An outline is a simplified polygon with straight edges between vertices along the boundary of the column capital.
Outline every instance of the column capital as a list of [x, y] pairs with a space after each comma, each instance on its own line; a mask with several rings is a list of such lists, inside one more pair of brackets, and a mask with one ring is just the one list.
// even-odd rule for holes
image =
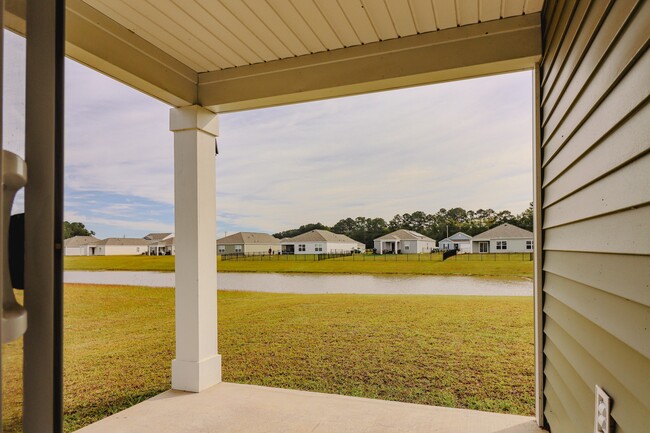
[[219, 128], [218, 118], [217, 114], [198, 105], [180, 107], [170, 109], [170, 130], [176, 132], [190, 130], [199, 130], [213, 136], [218, 136]]

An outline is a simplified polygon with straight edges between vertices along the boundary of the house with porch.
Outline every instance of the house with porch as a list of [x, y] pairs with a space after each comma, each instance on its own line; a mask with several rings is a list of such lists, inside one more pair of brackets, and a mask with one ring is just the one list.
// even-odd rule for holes
[[534, 245], [534, 237], [533, 233], [529, 231], [508, 223], [504, 223], [475, 236], [471, 239], [471, 253], [532, 253]]
[[[150, 241], [148, 248], [148, 254], [158, 256], [171, 255], [175, 255], [176, 251], [175, 246], [175, 237], [172, 235], [161, 239], [157, 240]], [[147, 236], [144, 237], [147, 239]]]
[[[11, 311], [29, 315], [29, 331], [23, 335], [23, 412], [25, 433], [55, 433], [63, 430], [63, 237], [65, 55], [171, 106], [169, 128], [174, 136], [174, 182], [176, 239], [175, 356], [171, 363], [171, 390], [86, 428], [83, 433], [154, 431], [257, 431], [260, 418], [266, 430], [296, 433], [314, 429], [360, 431], [533, 432], [545, 428], [553, 432], [647, 432], [650, 347], [648, 272], [650, 265], [650, 164], [648, 130], [650, 83], [650, 2], [626, 0], [364, 1], [260, 1], [114, 2], [95, 0], [10, 0], [0, 10], [2, 26], [26, 38], [25, 153], [30, 178], [25, 187], [24, 304]], [[215, 139], [219, 134], [219, 114], [511, 72], [531, 71], [533, 198], [535, 415], [531, 418], [458, 409], [427, 407], [261, 387], [223, 383], [217, 340]], [[10, 270], [0, 262], [0, 280]], [[2, 327], [19, 315], [5, 315]]]
[[400, 229], [375, 239], [374, 240], [374, 250], [379, 254], [408, 254], [429, 253], [436, 248], [436, 241], [415, 231]]
[[247, 255], [262, 254], [267, 254], [271, 251], [271, 254], [276, 254], [280, 252], [280, 240], [267, 233], [245, 232], [240, 232], [220, 238], [216, 240], [217, 252], [218, 255], [231, 254], [243, 254]]
[[282, 254], [325, 254], [348, 253], [364, 250], [363, 244], [345, 235], [335, 233], [325, 230], [316, 229], [296, 236], [292, 238], [283, 239], [281, 243], [282, 250]]
[[458, 232], [442, 240], [438, 243], [440, 249], [444, 251], [451, 250], [456, 250], [462, 253], [471, 253], [472, 251], [471, 243], [472, 237], [462, 232]]

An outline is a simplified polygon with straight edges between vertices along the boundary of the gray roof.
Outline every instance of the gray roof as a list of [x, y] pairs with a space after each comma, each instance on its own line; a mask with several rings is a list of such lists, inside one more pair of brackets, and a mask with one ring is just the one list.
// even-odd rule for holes
[[143, 237], [145, 239], [153, 241], [158, 241], [163, 240], [169, 236], [173, 234], [171, 233], [150, 233]]
[[107, 238], [97, 242], [96, 245], [100, 246], [101, 245], [108, 246], [112, 245], [113, 246], [148, 246], [151, 242], [145, 239], [141, 238]]
[[473, 237], [472, 241], [498, 239], [533, 239], [533, 233], [529, 231], [508, 223], [503, 224], [498, 226]]
[[392, 241], [399, 240], [416, 240], [423, 241], [436, 242], [434, 240], [426, 236], [421, 234], [414, 231], [402, 229], [399, 229], [395, 231], [375, 239], [375, 241], [382, 240]]
[[298, 235], [292, 238], [283, 240], [283, 243], [312, 242], [319, 242], [342, 243], [351, 243], [360, 244], [360, 242], [352, 239], [347, 236], [342, 234], [338, 234], [325, 230], [314, 230]]
[[239, 232], [216, 240], [218, 245], [240, 245], [244, 244], [251, 245], [276, 245], [280, 243], [280, 240], [266, 233], [244, 232]]
[[458, 232], [454, 234], [453, 235], [441, 240], [440, 242], [453, 242], [464, 241], [468, 241], [472, 240], [472, 237], [462, 232]]
[[75, 236], [64, 240], [64, 247], [77, 247], [97, 242], [99, 240], [93, 236]]

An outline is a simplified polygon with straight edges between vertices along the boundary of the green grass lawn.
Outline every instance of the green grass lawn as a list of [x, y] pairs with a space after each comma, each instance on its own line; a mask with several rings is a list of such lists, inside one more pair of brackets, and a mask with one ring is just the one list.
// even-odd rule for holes
[[[227, 381], [426, 404], [530, 415], [534, 414], [533, 307], [531, 298], [523, 297], [344, 295], [310, 295], [219, 292], [219, 345], [223, 360], [223, 379]], [[174, 357], [173, 289], [109, 286], [65, 285], [65, 429], [70, 432], [170, 388], [170, 362]], [[6, 432], [20, 431], [20, 341], [5, 347], [3, 361], [4, 413]]]
[[[520, 277], [533, 277], [533, 261], [522, 261], [520, 255], [512, 256], [519, 258], [514, 260], [482, 261], [447, 260], [443, 262], [438, 258], [428, 261], [428, 255], [424, 255], [422, 260], [418, 262], [415, 256], [409, 261], [402, 259], [407, 255], [401, 255], [397, 261], [394, 256], [385, 257], [377, 256], [376, 260], [360, 260], [360, 257], [319, 261], [307, 260], [287, 260], [274, 258], [262, 260], [217, 261], [217, 267], [220, 272], [268, 272], [291, 273], [332, 273], [355, 274], [409, 274], [432, 275], [466, 275]], [[174, 270], [174, 256], [102, 256], [80, 257], [71, 256], [65, 258], [65, 270], [90, 270], [161, 271], [170, 272]]]

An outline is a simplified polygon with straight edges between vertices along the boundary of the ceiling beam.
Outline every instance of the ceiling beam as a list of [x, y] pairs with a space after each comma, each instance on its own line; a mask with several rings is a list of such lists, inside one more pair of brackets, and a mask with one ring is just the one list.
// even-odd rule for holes
[[[66, 0], [66, 56], [173, 106], [182, 106], [196, 104], [198, 100], [197, 93], [198, 73], [129, 30], [80, 0]], [[25, 0], [6, 0], [6, 15], [5, 24], [7, 28], [21, 35], [25, 35]]]
[[540, 13], [460, 27], [336, 50], [253, 65], [208, 72], [199, 74], [199, 104], [216, 112], [228, 112], [371, 92], [527, 69], [531, 69], [541, 57], [541, 38]]

